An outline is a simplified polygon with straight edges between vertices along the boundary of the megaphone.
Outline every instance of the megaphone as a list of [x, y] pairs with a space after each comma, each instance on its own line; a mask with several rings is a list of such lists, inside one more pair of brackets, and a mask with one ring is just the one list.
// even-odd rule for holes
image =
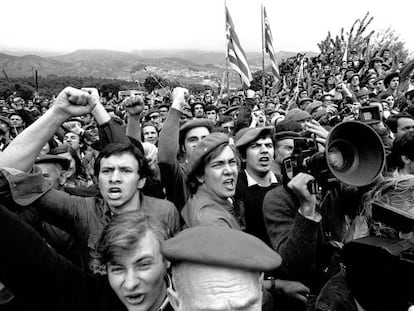
[[325, 148], [325, 155], [327, 164], [330, 171], [337, 179], [347, 184], [355, 186], [364, 186], [373, 182], [383, 170], [385, 162], [385, 153], [382, 141], [378, 134], [369, 125], [356, 121], [346, 121], [338, 124], [332, 129], [327, 139]]

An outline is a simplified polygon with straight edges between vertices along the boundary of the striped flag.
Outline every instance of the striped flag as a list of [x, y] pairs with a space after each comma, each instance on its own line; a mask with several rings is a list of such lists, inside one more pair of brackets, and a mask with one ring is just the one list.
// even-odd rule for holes
[[280, 75], [277, 61], [276, 59], [274, 50], [273, 45], [273, 40], [269, 21], [266, 12], [265, 8], [263, 8], [264, 33], [265, 39], [265, 49], [266, 51], [269, 55], [271, 61], [272, 71], [274, 77], [276, 81], [280, 80]]
[[250, 82], [253, 78], [250, 70], [248, 65], [246, 56], [242, 48], [237, 35], [235, 31], [235, 28], [228, 10], [226, 6], [226, 29], [227, 53], [226, 57], [227, 57], [230, 65], [234, 70], [240, 74], [242, 80], [243, 88], [247, 90], [250, 86]]

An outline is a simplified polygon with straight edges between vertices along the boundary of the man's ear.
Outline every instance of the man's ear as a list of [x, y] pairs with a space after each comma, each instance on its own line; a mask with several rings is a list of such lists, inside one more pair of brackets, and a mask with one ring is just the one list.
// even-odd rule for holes
[[66, 171], [61, 171], [59, 177], [59, 185], [62, 186], [66, 183], [67, 177]]
[[201, 184], [205, 183], [203, 182], [205, 181], [203, 176], [196, 176], [197, 181]]
[[181, 302], [177, 292], [171, 287], [168, 287], [167, 289], [167, 293], [168, 299], [171, 305], [175, 311], [181, 311]]
[[146, 182], [146, 178], [140, 178], [140, 180], [138, 182], [138, 186], [137, 188], [141, 190], [144, 186]]

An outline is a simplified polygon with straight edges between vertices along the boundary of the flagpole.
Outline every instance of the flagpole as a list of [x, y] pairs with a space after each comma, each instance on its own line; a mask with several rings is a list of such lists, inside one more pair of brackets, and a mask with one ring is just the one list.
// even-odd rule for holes
[[226, 73], [225, 71], [226, 79], [227, 93], [228, 99], [230, 99], [230, 95], [229, 80], [229, 65], [228, 48], [228, 44], [227, 39], [228, 41], [227, 34], [227, 25], [226, 6], [226, 0], [224, 0], [224, 4], [225, 20], [225, 36], [226, 36], [225, 40], [225, 44], [226, 62]]
[[263, 98], [266, 94], [265, 87], [265, 59], [264, 61], [265, 40], [264, 35], [265, 37], [264, 30], [264, 7], [262, 3], [261, 8], [261, 24], [262, 42], [262, 94]]

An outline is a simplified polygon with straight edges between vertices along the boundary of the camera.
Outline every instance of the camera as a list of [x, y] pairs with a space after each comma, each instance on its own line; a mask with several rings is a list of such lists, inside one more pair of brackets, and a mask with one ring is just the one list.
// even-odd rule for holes
[[380, 110], [378, 106], [368, 106], [364, 107], [361, 107], [359, 110], [359, 119], [361, 122], [368, 123], [373, 123], [380, 122], [381, 120], [381, 115]]
[[375, 131], [369, 125], [356, 121], [348, 121], [337, 124], [331, 131], [326, 141], [324, 153], [319, 151], [315, 137], [307, 135], [305, 137], [295, 138], [292, 155], [283, 161], [282, 172], [285, 182], [287, 182], [300, 172], [307, 173], [315, 177], [318, 185], [308, 185], [308, 188], [312, 194], [315, 189], [320, 191], [339, 181], [352, 186], [364, 186], [373, 182], [383, 170], [385, 159], [385, 152], [381, 139]]

